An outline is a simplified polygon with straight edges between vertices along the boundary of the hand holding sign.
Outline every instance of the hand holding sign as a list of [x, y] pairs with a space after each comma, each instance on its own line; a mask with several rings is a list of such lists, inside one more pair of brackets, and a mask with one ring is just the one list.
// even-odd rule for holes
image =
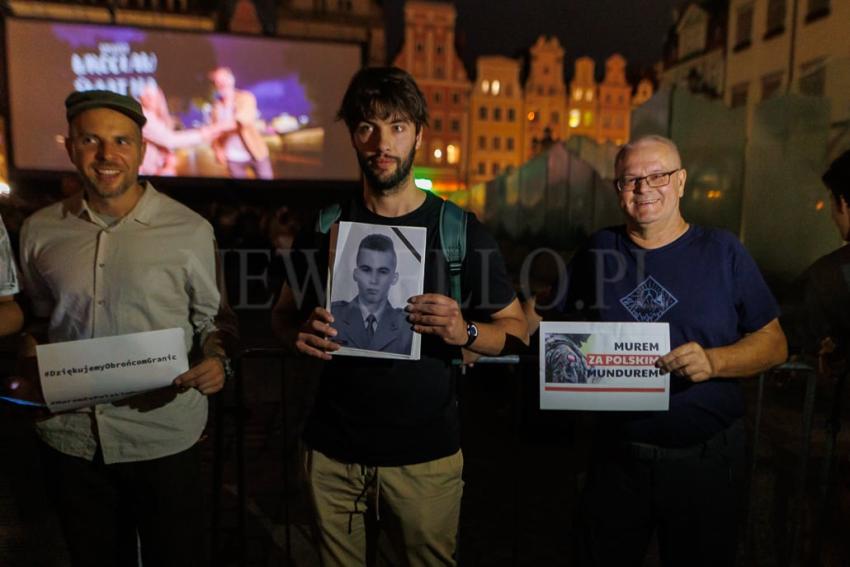
[[[183, 330], [178, 328], [37, 346], [39, 374], [45, 399], [52, 412], [63, 411], [115, 401], [155, 389], [172, 385], [176, 378], [188, 370], [188, 365]], [[202, 372], [204, 386], [208, 386], [206, 373]], [[189, 380], [202, 379], [199, 375]]]

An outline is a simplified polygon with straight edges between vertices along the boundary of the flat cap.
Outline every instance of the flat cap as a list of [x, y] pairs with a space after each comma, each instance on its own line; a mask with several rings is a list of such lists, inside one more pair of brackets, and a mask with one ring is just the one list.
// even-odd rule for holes
[[93, 90], [89, 91], [77, 91], [70, 94], [65, 101], [67, 120], [70, 124], [74, 117], [84, 111], [96, 108], [108, 108], [124, 114], [138, 124], [140, 128], [145, 125], [146, 120], [139, 102], [130, 97], [105, 90]]

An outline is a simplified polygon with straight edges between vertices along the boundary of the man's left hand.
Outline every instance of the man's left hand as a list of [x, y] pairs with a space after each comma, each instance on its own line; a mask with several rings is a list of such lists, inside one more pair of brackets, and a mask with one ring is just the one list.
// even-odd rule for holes
[[678, 347], [656, 361], [656, 366], [663, 371], [678, 375], [692, 382], [703, 382], [713, 377], [715, 373], [714, 366], [708, 353], [702, 346], [695, 342], [689, 342]]
[[211, 395], [219, 391], [223, 388], [225, 380], [225, 372], [224, 365], [220, 358], [216, 357], [207, 357], [187, 371], [177, 377], [173, 382], [174, 386], [182, 390], [190, 388], [194, 388], [204, 395]]
[[450, 345], [464, 345], [467, 341], [467, 326], [458, 303], [453, 299], [443, 295], [430, 293], [411, 297], [408, 301], [407, 310], [409, 314], [408, 319], [414, 324], [413, 329], [418, 333], [437, 335]]

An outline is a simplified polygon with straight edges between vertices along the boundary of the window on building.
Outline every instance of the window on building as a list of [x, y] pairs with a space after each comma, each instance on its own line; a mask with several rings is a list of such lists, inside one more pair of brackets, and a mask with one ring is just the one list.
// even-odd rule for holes
[[460, 102], [460, 98], [461, 100], [460, 93], [459, 93], [455, 91], [455, 92], [452, 93], [452, 103], [456, 105], [461, 103]]
[[443, 159], [443, 151], [439, 142], [435, 142], [432, 146], [433, 148], [432, 153], [434, 163], [442, 163]]
[[572, 109], [569, 113], [569, 126], [574, 129], [580, 125], [581, 118], [581, 114], [580, 110], [576, 109]]
[[619, 105], [623, 105], [625, 101], [624, 98], [625, 97], [621, 94], [619, 95], [618, 96], [618, 103]]
[[438, 105], [441, 104], [442, 100], [441, 92], [436, 90], [433, 94], [433, 99], [434, 103]]
[[824, 96], [826, 79], [826, 70], [823, 59], [819, 59], [808, 63], [801, 66], [799, 85], [800, 94], [811, 96]]
[[352, 0], [338, 0], [338, 7], [339, 11], [346, 12], [351, 12], [352, 10]]
[[614, 127], [617, 129], [622, 129], [624, 126], [624, 118], [623, 116], [618, 114], [614, 118]]
[[542, 71], [543, 75], [548, 75], [550, 71], [549, 67], [545, 65], [542, 67]]
[[491, 94], [495, 96], [498, 96], [501, 90], [501, 85], [499, 80], [494, 80], [491, 85]]
[[784, 30], [786, 13], [786, 0], [769, 0], [768, 4], [766, 30], [765, 35], [765, 39], [781, 34]]
[[556, 92], [556, 88], [554, 86], [550, 86], [548, 90], [549, 97], [550, 96], [555, 96], [557, 91]]
[[830, 11], [830, 0], [808, 0], [808, 3], [806, 17], [806, 22], [809, 22], [817, 20], [829, 15]]
[[583, 123], [585, 127], [588, 127], [593, 125], [594, 118], [593, 113], [592, 111], [585, 111], [583, 117]]
[[453, 143], [448, 145], [446, 149], [446, 159], [449, 164], [455, 164], [459, 163], [460, 157], [460, 146], [458, 142]]
[[433, 130], [436, 132], [441, 132], [442, 130], [442, 119], [438, 118], [434, 118], [433, 123]]
[[783, 73], [780, 71], [763, 76], [761, 81], [762, 83], [762, 101], [770, 98], [777, 94], [782, 84]]
[[588, 89], [585, 94], [585, 99], [589, 102], [593, 101], [594, 96], [594, 92], [592, 89]]
[[499, 174], [500, 172], [500, 164], [496, 162], [494, 162], [491, 169], [492, 173], [494, 176]]
[[486, 150], [487, 143], [486, 142], [486, 137], [484, 136], [479, 136], [478, 139], [478, 149], [482, 150]]
[[559, 113], [556, 111], [552, 111], [550, 117], [550, 123], [553, 124], [558, 124], [559, 122]]
[[490, 88], [490, 84], [489, 80], [484, 79], [481, 83], [481, 89], [484, 94], [490, 93], [489, 92]]
[[440, 79], [445, 78], [445, 73], [443, 67], [439, 66], [438, 65], [435, 69], [434, 73], [436, 78]]
[[510, 122], [514, 122], [516, 119], [516, 114], [515, 109], [511, 108], [510, 107], [507, 111], [507, 120]]
[[748, 3], [738, 8], [736, 16], [736, 30], [734, 50], [737, 51], [745, 49], [751, 45], [752, 38], [753, 17], [754, 7], [752, 3]]
[[441, 44], [437, 44], [435, 47], [436, 54], [438, 55], [442, 55], [443, 53], [443, 47]]
[[602, 124], [603, 128], [608, 129], [611, 125], [611, 121], [610, 116], [606, 115], [602, 115]]
[[502, 108], [500, 107], [495, 107], [497, 108], [493, 108], [492, 116], [494, 121], [501, 121], [502, 115]]
[[537, 87], [537, 92], [538, 96], [544, 96], [545, 90], [544, 92], [544, 88], [542, 85]]
[[506, 140], [506, 149], [509, 150], [514, 150], [515, 146], [514, 145], [514, 138], [512, 137], [507, 137]]
[[576, 88], [574, 91], [574, 99], [578, 101], [582, 99], [583, 93], [583, 89], [581, 88]]
[[492, 149], [495, 150], [501, 150], [501, 139], [498, 137], [493, 137], [492, 140]]
[[539, 112], [537, 111], [531, 111], [527, 113], [527, 118], [529, 122], [537, 122], [539, 119]]
[[513, 96], [513, 89], [511, 84], [507, 84], [506, 86], [505, 84], [505, 94], [508, 98], [509, 97]]
[[457, 119], [452, 119], [450, 122], [450, 128], [451, 132], [459, 132], [460, 130], [460, 121]]
[[605, 104], [607, 105], [611, 103], [611, 96], [610, 94], [606, 94], [604, 98]]
[[486, 163], [484, 162], [478, 162], [477, 169], [478, 174], [481, 175], [485, 175], [486, 173]]
[[746, 106], [748, 100], [749, 84], [745, 82], [744, 83], [740, 83], [732, 87], [731, 91], [730, 106], [734, 108]]
[[419, 42], [416, 42], [415, 45], [415, 49], [416, 53], [421, 53], [424, 51], [424, 47], [423, 43]]
[[480, 120], [487, 120], [488, 116], [488, 111], [487, 107], [483, 106], [482, 105], [479, 109], [478, 115]]

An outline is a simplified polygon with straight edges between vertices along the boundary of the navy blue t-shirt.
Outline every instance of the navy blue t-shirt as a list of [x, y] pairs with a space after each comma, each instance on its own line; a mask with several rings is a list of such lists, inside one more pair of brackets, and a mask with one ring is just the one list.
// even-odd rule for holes
[[[726, 346], [763, 327], [779, 315], [778, 306], [752, 258], [733, 234], [724, 231], [692, 225], [681, 237], [664, 247], [649, 250], [639, 247], [627, 236], [624, 227], [607, 228], [595, 233], [569, 264], [566, 291], [555, 310], [593, 321], [629, 322], [666, 322], [670, 324], [671, 349], [692, 341], [706, 348]], [[718, 378], [695, 384], [671, 374], [671, 394], [669, 412], [625, 412], [607, 415], [618, 435], [627, 440], [673, 447], [689, 446], [706, 440], [744, 414], [744, 400], [737, 379]]]

